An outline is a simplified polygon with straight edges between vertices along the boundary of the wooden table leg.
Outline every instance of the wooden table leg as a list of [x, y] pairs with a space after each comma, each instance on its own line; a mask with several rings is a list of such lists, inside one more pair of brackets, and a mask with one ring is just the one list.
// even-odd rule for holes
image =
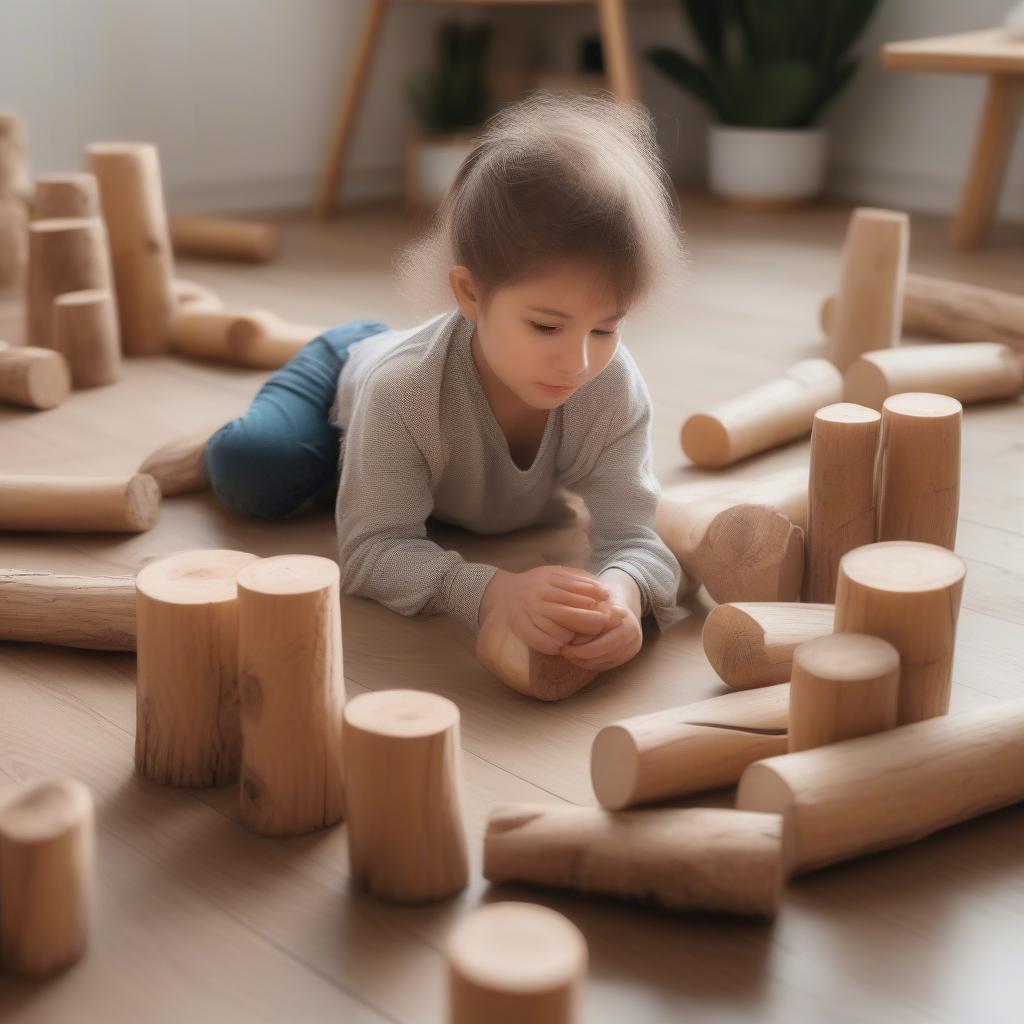
[[960, 204], [951, 229], [951, 242], [959, 248], [972, 248], [981, 244], [992, 220], [1024, 102], [1024, 75], [992, 74], [989, 79], [986, 97], [968, 174], [962, 192]]
[[631, 102], [637, 98], [637, 89], [635, 69], [629, 44], [624, 0], [597, 0], [604, 57], [611, 88], [620, 100]]

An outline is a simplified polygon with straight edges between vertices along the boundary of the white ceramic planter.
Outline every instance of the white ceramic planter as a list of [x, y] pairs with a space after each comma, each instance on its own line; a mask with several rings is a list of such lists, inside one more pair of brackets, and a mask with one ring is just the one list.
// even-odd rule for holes
[[710, 132], [708, 162], [709, 186], [713, 192], [731, 201], [748, 205], [790, 205], [809, 199], [820, 192], [824, 178], [826, 154], [826, 135], [823, 129], [753, 129], [712, 125]]
[[406, 190], [408, 203], [414, 207], [428, 208], [436, 206], [445, 195], [453, 181], [460, 165], [475, 145], [475, 134], [461, 132], [438, 137], [417, 136], [409, 140], [406, 153]]

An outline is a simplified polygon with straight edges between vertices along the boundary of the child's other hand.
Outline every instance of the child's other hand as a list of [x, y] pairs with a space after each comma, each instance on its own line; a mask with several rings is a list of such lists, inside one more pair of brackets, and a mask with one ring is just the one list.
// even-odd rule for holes
[[620, 614], [620, 618], [599, 635], [589, 639], [582, 637], [573, 642], [566, 643], [558, 653], [568, 661], [582, 668], [597, 672], [606, 671], [626, 663], [640, 651], [643, 641], [642, 625], [633, 610], [614, 598], [609, 606]]

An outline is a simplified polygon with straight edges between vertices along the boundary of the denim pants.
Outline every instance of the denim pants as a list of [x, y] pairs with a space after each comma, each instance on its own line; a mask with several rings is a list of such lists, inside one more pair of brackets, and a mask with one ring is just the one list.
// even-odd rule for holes
[[336, 393], [339, 375], [353, 343], [390, 328], [376, 320], [361, 319], [334, 326], [311, 341], [263, 384], [245, 414], [221, 427], [206, 443], [203, 457], [206, 474], [217, 497], [235, 511], [267, 520], [287, 517], [311, 498], [325, 507], [334, 507], [339, 478], [339, 431], [328, 418]]

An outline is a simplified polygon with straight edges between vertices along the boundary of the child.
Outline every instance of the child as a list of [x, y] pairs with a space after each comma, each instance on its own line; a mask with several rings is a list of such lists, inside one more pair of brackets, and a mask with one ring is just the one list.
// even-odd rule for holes
[[[659, 488], [651, 470], [651, 398], [635, 362], [620, 341], [623, 318], [662, 278], [683, 266], [683, 247], [671, 193], [646, 113], [608, 97], [562, 96], [541, 92], [505, 108], [488, 121], [423, 238], [402, 253], [396, 265], [402, 282], [422, 292], [441, 271], [456, 306], [411, 329], [392, 330], [380, 322], [359, 320], [328, 330], [265, 383], [246, 415], [220, 429], [207, 443], [203, 463], [215, 493], [239, 511], [270, 518], [288, 515], [308, 498], [335, 503], [342, 591], [373, 598], [403, 615], [449, 613], [473, 629], [494, 614], [529, 646], [598, 672], [623, 664], [642, 647], [641, 617], [651, 613], [662, 630], [678, 619], [679, 565], [653, 529]], [[580, 493], [589, 509], [593, 571], [551, 565], [516, 574], [466, 560], [426, 538], [427, 517], [493, 535], [552, 520], [560, 486]]]

